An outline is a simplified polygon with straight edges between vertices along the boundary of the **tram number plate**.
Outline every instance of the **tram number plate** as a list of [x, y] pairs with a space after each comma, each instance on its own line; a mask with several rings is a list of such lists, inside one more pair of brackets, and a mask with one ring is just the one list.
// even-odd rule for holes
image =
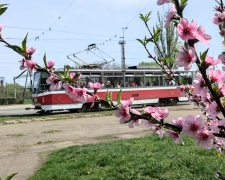
[[139, 97], [139, 94], [132, 94], [132, 97]]
[[33, 100], [34, 103], [37, 103], [38, 101], [37, 97], [36, 99], [35, 97]]

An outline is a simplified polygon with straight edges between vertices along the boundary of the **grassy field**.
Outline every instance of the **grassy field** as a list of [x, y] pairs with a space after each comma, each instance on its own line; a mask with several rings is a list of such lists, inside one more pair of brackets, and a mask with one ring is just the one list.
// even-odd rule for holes
[[95, 180], [104, 179], [111, 180], [125, 180], [129, 179], [140, 180], [154, 179], [167, 180], [181, 179], [188, 180], [208, 180], [215, 179], [216, 172], [219, 171], [224, 175], [225, 159], [225, 155], [220, 155], [214, 150], [205, 150], [202, 148], [195, 147], [193, 139], [186, 136], [182, 136], [185, 142], [185, 146], [175, 144], [171, 139], [166, 137], [161, 140], [160, 141], [158, 135], [154, 135], [143, 137], [139, 139], [123, 140], [106, 143], [84, 145], [82, 146], [75, 146], [55, 151], [51, 153], [44, 164], [30, 180], [47, 180], [51, 179], [58, 180], [84, 180], [88, 179]]

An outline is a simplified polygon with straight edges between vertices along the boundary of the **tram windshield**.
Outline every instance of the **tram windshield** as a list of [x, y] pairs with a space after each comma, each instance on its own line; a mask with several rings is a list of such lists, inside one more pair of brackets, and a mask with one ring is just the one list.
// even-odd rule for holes
[[32, 91], [33, 93], [37, 93], [39, 88], [40, 82], [41, 72], [36, 72], [34, 75], [33, 83], [33, 87]]

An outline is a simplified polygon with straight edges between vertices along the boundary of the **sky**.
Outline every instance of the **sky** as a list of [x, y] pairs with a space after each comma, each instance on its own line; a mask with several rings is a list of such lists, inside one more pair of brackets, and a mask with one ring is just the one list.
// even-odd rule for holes
[[[45, 51], [47, 54], [47, 61], [56, 60], [55, 68], [61, 68], [66, 64], [73, 67], [75, 64], [67, 58], [67, 56], [81, 51], [87, 49], [88, 45], [95, 43], [98, 48], [113, 58], [117, 64], [121, 65], [121, 46], [119, 43], [123, 34], [123, 28], [128, 27], [124, 32], [125, 42], [125, 56], [127, 65], [137, 65], [143, 61], [147, 62], [152, 61], [147, 56], [147, 54], [143, 47], [136, 39], [143, 39], [145, 35], [149, 37], [147, 30], [139, 15], [141, 13], [145, 14], [152, 11], [151, 19], [149, 23], [150, 28], [157, 23], [157, 12], [164, 14], [170, 6], [168, 4], [161, 6], [156, 5], [157, 0], [62, 0], [19, 0], [2, 0], [1, 3], [9, 4], [7, 10], [0, 18], [0, 24], [4, 25], [1, 36], [11, 44], [19, 46], [28, 32], [28, 39], [27, 46], [30, 47], [34, 46], [37, 49], [32, 58], [38, 63], [43, 66], [43, 58]], [[204, 51], [209, 47], [209, 55], [215, 58], [224, 50], [221, 45], [222, 39], [218, 33], [218, 27], [211, 22], [215, 13], [213, 8], [216, 4], [214, 0], [189, 0], [188, 4], [183, 13], [185, 18], [190, 21], [195, 20], [199, 25], [204, 26], [207, 33], [212, 35], [211, 45], [206, 46], [201, 43], [197, 44], [198, 53]], [[9, 83], [13, 83], [13, 77], [17, 76], [22, 72], [18, 69], [20, 65], [18, 61], [22, 59], [20, 55], [5, 47], [3, 43], [0, 43], [0, 77], [5, 77], [5, 82]], [[87, 63], [100, 62], [104, 61], [91, 53], [84, 52], [76, 55]], [[26, 78], [19, 78], [15, 81], [23, 86]], [[151, 53], [154, 54], [154, 44], [148, 46]], [[107, 61], [111, 60], [109, 56], [104, 56]], [[194, 65], [192, 69], [197, 68]], [[94, 52], [99, 55], [98, 51]]]

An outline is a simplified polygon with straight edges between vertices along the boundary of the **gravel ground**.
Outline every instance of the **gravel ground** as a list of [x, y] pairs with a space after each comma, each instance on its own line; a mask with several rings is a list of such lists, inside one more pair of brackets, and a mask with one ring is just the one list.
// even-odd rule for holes
[[[105, 142], [115, 140], [139, 137], [152, 133], [147, 128], [142, 125], [131, 129], [124, 125], [119, 124], [119, 119], [113, 116], [94, 117], [88, 113], [83, 118], [75, 118], [80, 113], [75, 113], [74, 118], [53, 120], [49, 117], [43, 121], [43, 116], [32, 122], [30, 119], [21, 119], [19, 123], [15, 123], [13, 119], [9, 120], [12, 124], [0, 125], [0, 137], [1, 135], [0, 144], [1, 144], [0, 149], [0, 177], [3, 179], [13, 173], [19, 173], [13, 178], [17, 180], [24, 180], [33, 175], [35, 171], [39, 168], [45, 159], [45, 155], [48, 151], [75, 145], [79, 145], [92, 143]], [[200, 114], [200, 111], [192, 105], [188, 105], [172, 106], [168, 107], [170, 114], [168, 120], [174, 118], [180, 117], [185, 117], [190, 114], [195, 115]], [[30, 106], [28, 105], [21, 105], [17, 106], [0, 106], [0, 113], [14, 112], [15, 114], [23, 108]]]

